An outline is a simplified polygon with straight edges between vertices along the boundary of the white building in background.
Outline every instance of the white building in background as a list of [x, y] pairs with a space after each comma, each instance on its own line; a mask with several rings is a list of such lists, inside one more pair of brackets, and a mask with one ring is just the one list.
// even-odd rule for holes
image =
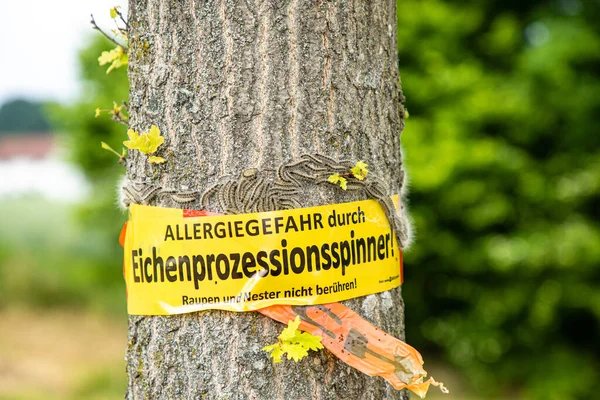
[[83, 175], [74, 165], [70, 164], [60, 157], [61, 152], [55, 136], [47, 134], [17, 134], [0, 136], [0, 199], [12, 198], [27, 195], [39, 195], [53, 201], [68, 202], [79, 202], [85, 199], [90, 191], [90, 186]]

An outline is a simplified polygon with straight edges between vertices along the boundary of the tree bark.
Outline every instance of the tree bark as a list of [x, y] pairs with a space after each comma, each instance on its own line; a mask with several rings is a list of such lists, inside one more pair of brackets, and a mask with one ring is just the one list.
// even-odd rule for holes
[[[183, 190], [204, 190], [226, 175], [236, 176], [246, 168], [272, 169], [307, 152], [368, 162], [370, 173], [383, 179], [389, 194], [401, 192], [403, 178], [400, 144], [403, 112], [397, 65], [395, 0], [130, 0], [129, 5], [129, 36], [130, 120], [132, 129], [146, 130], [155, 123], [167, 139], [158, 154], [168, 160], [162, 166], [151, 166], [144, 157], [132, 151], [128, 158], [127, 179]], [[325, 350], [312, 354], [297, 364], [289, 360], [275, 366], [261, 347], [274, 342], [284, 326], [254, 312], [240, 313], [212, 311], [165, 317], [130, 317], [127, 353], [128, 399], [408, 399], [407, 393], [395, 391], [384, 379], [369, 377], [345, 365]], [[343, 302], [376, 326], [399, 338], [404, 338], [403, 307], [400, 288], [388, 292]], [[307, 192], [302, 206], [309, 206], [364, 199], [363, 195], [325, 187]], [[162, 207], [181, 207], [165, 197], [154, 203]], [[199, 202], [185, 208], [200, 208]]]

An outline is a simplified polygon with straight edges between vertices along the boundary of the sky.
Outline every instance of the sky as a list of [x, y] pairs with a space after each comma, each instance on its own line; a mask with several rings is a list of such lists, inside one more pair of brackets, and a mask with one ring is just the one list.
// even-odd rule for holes
[[101, 34], [91, 29], [90, 14], [94, 14], [95, 18], [99, 25], [110, 31], [114, 26], [109, 14], [110, 8], [116, 5], [126, 5], [126, 0], [0, 0], [0, 87], [0, 105], [9, 99], [20, 98], [39, 100], [48, 100], [67, 101], [75, 100], [79, 89], [78, 80], [77, 51], [84, 46], [89, 36]]

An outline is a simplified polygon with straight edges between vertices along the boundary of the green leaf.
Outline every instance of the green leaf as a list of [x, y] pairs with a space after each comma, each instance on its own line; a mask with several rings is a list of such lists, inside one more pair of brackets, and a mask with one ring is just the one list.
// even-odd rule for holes
[[120, 57], [123, 53], [123, 49], [121, 46], [117, 46], [117, 47], [109, 51], [103, 51], [98, 59], [99, 65], [102, 66], [111, 63]]
[[282, 350], [280, 342], [275, 344], [263, 347], [263, 351], [271, 352], [269, 357], [273, 358], [274, 363], [278, 363], [282, 362], [282, 355], [283, 357], [284, 353]]
[[106, 74], [110, 73], [113, 69], [115, 69], [119, 68], [128, 64], [128, 56], [125, 52], [119, 56], [119, 58], [114, 60], [109, 68], [107, 69]]
[[158, 164], [166, 162], [166, 161], [164, 158], [156, 156], [150, 156], [148, 159], [149, 163], [154, 164]]
[[147, 151], [142, 151], [147, 154], [151, 154], [155, 152], [158, 148], [158, 147], [164, 143], [164, 138], [161, 134], [160, 130], [156, 125], [152, 125], [150, 130], [145, 136], [147, 137], [148, 143]]
[[358, 161], [354, 167], [350, 169], [352, 173], [355, 178], [361, 181], [365, 179], [368, 173], [367, 164], [362, 161]]
[[120, 158], [122, 158], [122, 156], [118, 153], [111, 147], [106, 143], [105, 142], [101, 142], [101, 146], [102, 148], [115, 154]]
[[283, 352], [287, 354], [287, 358], [293, 360], [297, 362], [301, 360], [308, 355], [308, 350], [302, 346], [298, 344], [292, 343], [283, 343], [281, 346]]
[[294, 340], [298, 344], [309, 350], [315, 351], [324, 348], [321, 342], [322, 338], [318, 336], [313, 335], [307, 332], [301, 332], [296, 335]]
[[278, 337], [279, 341], [272, 345], [266, 346], [262, 349], [272, 353], [270, 355], [276, 363], [282, 361], [281, 358], [285, 353], [288, 359], [291, 359], [297, 362], [308, 355], [309, 350], [315, 351], [323, 348], [321, 336], [315, 336], [306, 332], [302, 332], [298, 329], [300, 324], [300, 317], [297, 315], [294, 321], [289, 321], [287, 326]]
[[295, 336], [299, 326], [300, 322], [300, 317], [298, 316], [297, 315], [294, 321], [288, 321], [288, 325], [282, 332], [279, 336], [279, 339], [283, 341], [288, 340], [292, 340]]
[[339, 185], [343, 190], [347, 190], [347, 179], [341, 176], [337, 173], [328, 177], [328, 182], [332, 183], [333, 184], [339, 184]]
[[131, 150], [139, 150], [141, 145], [141, 135], [136, 131], [130, 128], [127, 132], [129, 139], [128, 141], [124, 141], [123, 144], [126, 147]]
[[114, 19], [117, 17], [117, 10], [118, 6], [116, 6], [110, 9], [110, 16], [113, 20]]
[[107, 70], [106, 74], [110, 73], [114, 69], [119, 68], [128, 64], [128, 56], [123, 47], [118, 46], [113, 49], [109, 51], [103, 51], [98, 59], [99, 65], [102, 66], [110, 63], [111, 64]]
[[340, 175], [336, 173], [337, 174], [333, 174], [328, 177], [328, 182], [332, 183], [333, 184], [337, 184], [340, 180]]
[[121, 105], [122, 106], [117, 105], [117, 103], [113, 101], [113, 108], [112, 112], [115, 116], [116, 115], [120, 114], [122, 109], [125, 106]]
[[[153, 124], [149, 132], [140, 134], [130, 128], [127, 133], [130, 140], [122, 142], [129, 150], [137, 150], [144, 154], [148, 155], [154, 153], [158, 148], [158, 147], [164, 143], [164, 138], [161, 134], [160, 129]], [[159, 160], [160, 156], [155, 159]]]

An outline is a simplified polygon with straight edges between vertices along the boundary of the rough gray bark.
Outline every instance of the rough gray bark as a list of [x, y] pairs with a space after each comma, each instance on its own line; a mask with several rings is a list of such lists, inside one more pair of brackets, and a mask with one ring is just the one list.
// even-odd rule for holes
[[[167, 139], [158, 154], [168, 160], [162, 166], [150, 166], [143, 157], [133, 151], [128, 161], [127, 178], [174, 188], [204, 190], [224, 175], [237, 175], [246, 168], [272, 169], [305, 153], [321, 153], [337, 158], [348, 158], [368, 162], [371, 173], [384, 179], [389, 193], [400, 193], [403, 175], [399, 141], [403, 114], [397, 67], [395, 0], [345, 0], [333, 1], [299, 0], [130, 0], [129, 5], [129, 60], [131, 128], [145, 130], [155, 123]], [[214, 311], [167, 317], [130, 317], [127, 359], [128, 399], [409, 399], [406, 393], [398, 392], [382, 379], [369, 377], [343, 364], [325, 350], [296, 364], [290, 361], [274, 366], [261, 347], [274, 342], [284, 326], [258, 314]], [[403, 303], [399, 289], [345, 303], [372, 323], [399, 338], [404, 338]], [[303, 206], [358, 200], [360, 195], [327, 188], [307, 192]], [[158, 206], [177, 207], [169, 199], [162, 199]], [[199, 208], [197, 202], [187, 208]]]

